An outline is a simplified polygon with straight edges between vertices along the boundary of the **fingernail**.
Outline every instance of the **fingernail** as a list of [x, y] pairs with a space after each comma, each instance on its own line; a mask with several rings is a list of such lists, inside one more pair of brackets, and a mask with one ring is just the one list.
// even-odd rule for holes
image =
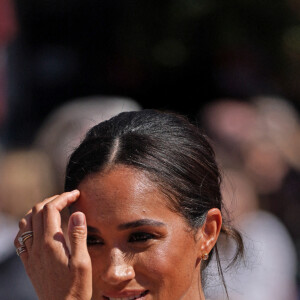
[[85, 217], [83, 213], [75, 213], [72, 217], [72, 222], [73, 226], [84, 226], [85, 224]]

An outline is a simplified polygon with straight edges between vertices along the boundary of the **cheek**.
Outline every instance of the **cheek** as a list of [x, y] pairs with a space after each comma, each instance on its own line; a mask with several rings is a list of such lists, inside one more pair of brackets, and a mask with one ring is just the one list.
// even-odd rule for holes
[[162, 293], [183, 293], [189, 288], [196, 273], [196, 264], [197, 258], [193, 246], [190, 246], [185, 243], [181, 246], [171, 241], [153, 248], [143, 253], [138, 254], [135, 267], [136, 275], [136, 279], [142, 283], [154, 288], [163, 289]]
[[97, 256], [97, 252], [92, 250], [89, 250], [89, 253], [91, 258], [92, 266], [93, 280], [97, 278], [99, 278], [99, 276], [101, 273], [102, 267], [103, 269], [103, 264], [102, 260], [98, 254]]

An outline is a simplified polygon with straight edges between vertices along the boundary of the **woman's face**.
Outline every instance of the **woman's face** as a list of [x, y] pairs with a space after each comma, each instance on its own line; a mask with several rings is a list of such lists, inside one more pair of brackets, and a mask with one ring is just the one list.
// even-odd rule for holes
[[179, 300], [200, 299], [201, 287], [200, 273], [199, 244], [195, 239], [194, 233], [186, 224], [183, 218], [169, 209], [166, 204], [168, 200], [143, 173], [135, 169], [119, 165], [107, 172], [90, 175], [78, 186], [81, 193], [79, 200], [73, 206], [73, 211], [82, 211], [86, 216], [88, 228], [88, 236], [87, 240], [89, 252], [92, 260], [93, 276], [93, 300], [113, 300], [117, 299], [164, 300], [168, 299]]

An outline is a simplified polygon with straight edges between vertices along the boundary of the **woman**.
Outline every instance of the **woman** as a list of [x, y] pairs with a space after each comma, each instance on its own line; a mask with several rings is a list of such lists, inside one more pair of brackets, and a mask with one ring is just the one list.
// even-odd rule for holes
[[[242, 252], [242, 241], [239, 234], [228, 226], [222, 218], [222, 202], [220, 192], [220, 176], [212, 148], [199, 130], [184, 118], [173, 113], [160, 112], [153, 110], [144, 110], [137, 112], [125, 112], [97, 125], [90, 130], [83, 141], [71, 156], [66, 170], [65, 193], [45, 200], [35, 206], [20, 222], [20, 230], [15, 241], [17, 251], [36, 290], [39, 299], [122, 300], [178, 299], [191, 300], [204, 299], [202, 271], [207, 265], [214, 252], [218, 255], [216, 244], [220, 232], [235, 238], [238, 244], [237, 256]], [[70, 210], [68, 238], [64, 237], [61, 227], [60, 211], [68, 206]]]

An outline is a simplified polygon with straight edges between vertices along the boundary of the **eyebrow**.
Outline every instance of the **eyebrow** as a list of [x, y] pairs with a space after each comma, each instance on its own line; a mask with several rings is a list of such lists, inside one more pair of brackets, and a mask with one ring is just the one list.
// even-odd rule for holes
[[[166, 226], [163, 222], [155, 221], [157, 220], [147, 219], [142, 219], [122, 224], [118, 225], [117, 229], [120, 230], [125, 230], [129, 229], [134, 228], [145, 226], [152, 226], [159, 227]], [[94, 233], [99, 233], [99, 230], [96, 228], [91, 226], [87, 226], [88, 231]]]
[[155, 220], [149, 219], [140, 219], [135, 221], [123, 224], [120, 224], [118, 227], [119, 230], [125, 230], [138, 227], [145, 226], [151, 226], [160, 227], [165, 226], [165, 224], [161, 222]]

